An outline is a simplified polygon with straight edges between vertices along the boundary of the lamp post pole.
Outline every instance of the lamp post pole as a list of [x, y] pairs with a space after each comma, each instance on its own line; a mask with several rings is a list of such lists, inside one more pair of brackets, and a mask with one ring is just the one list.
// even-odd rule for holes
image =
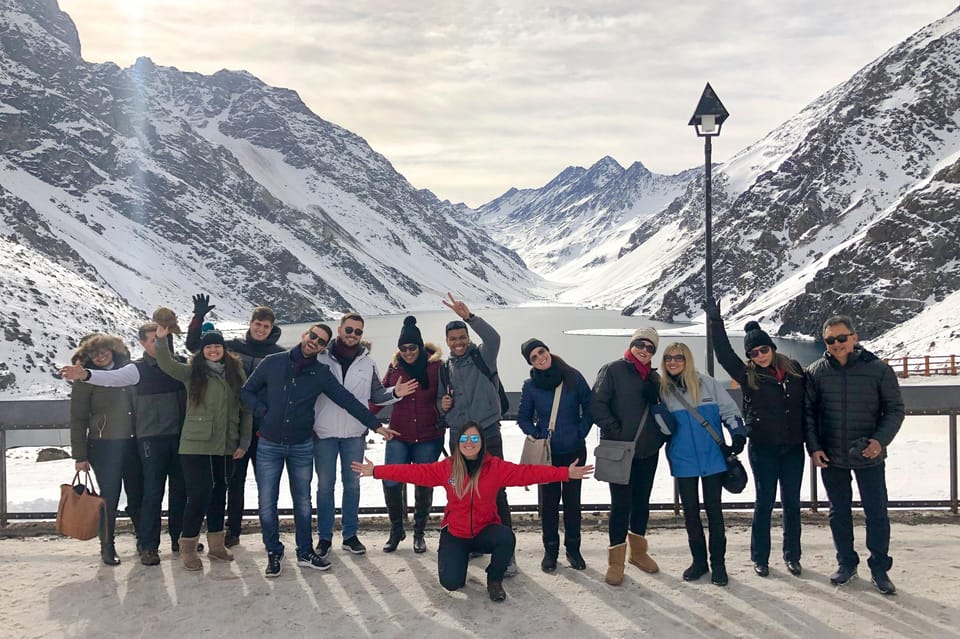
[[[704, 154], [705, 158], [704, 190], [705, 196], [705, 285], [706, 299], [713, 300], [712, 229], [712, 186], [711, 163], [712, 147], [711, 136], [705, 136]], [[712, 334], [709, 321], [706, 321], [706, 364], [708, 376], [714, 377], [714, 354]]]

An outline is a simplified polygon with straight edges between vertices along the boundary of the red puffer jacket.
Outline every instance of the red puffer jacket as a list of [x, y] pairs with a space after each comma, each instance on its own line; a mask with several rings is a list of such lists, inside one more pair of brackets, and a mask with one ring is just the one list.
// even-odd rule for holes
[[473, 538], [488, 525], [502, 523], [497, 511], [496, 498], [498, 490], [503, 487], [548, 483], [568, 480], [568, 468], [536, 465], [520, 465], [505, 461], [491, 455], [485, 455], [480, 471], [478, 491], [471, 491], [462, 498], [458, 497], [452, 483], [452, 457], [430, 464], [403, 464], [375, 466], [373, 476], [377, 479], [384, 479], [430, 487], [443, 486], [448, 496], [441, 527], [448, 526], [450, 533], [459, 538]]
[[[414, 443], [442, 438], [445, 432], [437, 429], [438, 414], [436, 404], [439, 370], [442, 365], [441, 352], [431, 344], [427, 344], [426, 349], [430, 356], [427, 366], [429, 388], [421, 388], [393, 404], [389, 427], [399, 433], [396, 438], [403, 442]], [[399, 363], [399, 352], [394, 358], [383, 379], [384, 387], [389, 388], [402, 381], [408, 381], [410, 378]]]

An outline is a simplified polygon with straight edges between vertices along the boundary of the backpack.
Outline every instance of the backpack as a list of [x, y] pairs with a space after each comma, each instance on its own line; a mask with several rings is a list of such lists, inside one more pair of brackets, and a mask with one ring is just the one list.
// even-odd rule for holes
[[[496, 384], [500, 401], [501, 416], [505, 415], [509, 410], [510, 406], [509, 399], [501, 382], [497, 373], [490, 370], [478, 349], [470, 349], [469, 355], [480, 372], [492, 382]], [[440, 384], [446, 389], [450, 389], [450, 381], [449, 360], [439, 369], [439, 376]]]

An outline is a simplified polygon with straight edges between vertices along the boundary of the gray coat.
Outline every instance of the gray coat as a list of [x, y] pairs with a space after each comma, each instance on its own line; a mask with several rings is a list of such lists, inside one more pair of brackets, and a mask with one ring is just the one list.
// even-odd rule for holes
[[[452, 437], [457, 437], [469, 421], [477, 422], [483, 430], [498, 426], [501, 418], [500, 398], [496, 384], [479, 370], [470, 355], [471, 350], [478, 350], [487, 366], [494, 375], [494, 381], [499, 380], [497, 373], [497, 360], [500, 344], [500, 337], [496, 330], [478, 316], [474, 316], [468, 323], [470, 327], [483, 342], [479, 345], [471, 343], [464, 355], [459, 357], [451, 356], [447, 361], [449, 376], [449, 383], [452, 388], [453, 406], [446, 414], [446, 421], [450, 428]], [[442, 415], [441, 400], [448, 390], [438, 383], [437, 406]]]

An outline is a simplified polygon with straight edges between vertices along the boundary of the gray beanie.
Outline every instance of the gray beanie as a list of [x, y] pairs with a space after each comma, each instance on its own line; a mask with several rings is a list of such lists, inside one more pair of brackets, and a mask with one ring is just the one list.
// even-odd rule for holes
[[631, 344], [636, 340], [641, 339], [649, 341], [654, 345], [655, 349], [659, 349], [659, 336], [656, 330], [650, 326], [636, 329], [632, 335], [630, 342]]

